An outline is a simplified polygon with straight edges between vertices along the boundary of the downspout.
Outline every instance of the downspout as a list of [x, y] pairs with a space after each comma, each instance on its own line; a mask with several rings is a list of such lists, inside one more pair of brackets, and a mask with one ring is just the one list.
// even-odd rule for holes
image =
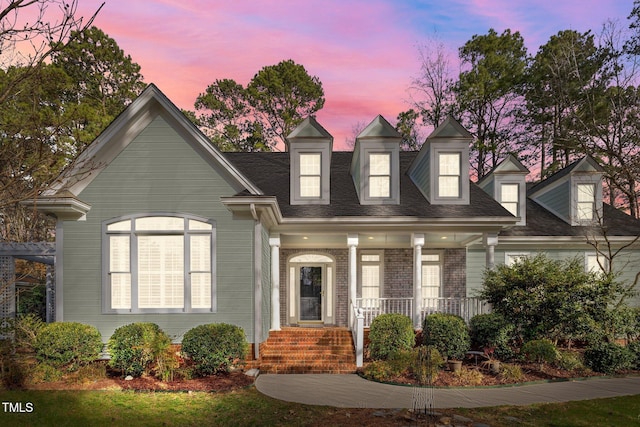
[[254, 227], [254, 244], [253, 242], [254, 252], [253, 254], [254, 258], [254, 358], [258, 359], [260, 355], [259, 350], [259, 346], [262, 339], [262, 226], [254, 203], [250, 203], [250, 211], [255, 222]]

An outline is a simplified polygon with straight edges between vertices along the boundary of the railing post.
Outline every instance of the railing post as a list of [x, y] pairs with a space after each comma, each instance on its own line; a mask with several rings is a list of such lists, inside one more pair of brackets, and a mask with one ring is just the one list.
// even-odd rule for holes
[[364, 342], [364, 316], [361, 309], [357, 309], [356, 322], [356, 367], [363, 367]]

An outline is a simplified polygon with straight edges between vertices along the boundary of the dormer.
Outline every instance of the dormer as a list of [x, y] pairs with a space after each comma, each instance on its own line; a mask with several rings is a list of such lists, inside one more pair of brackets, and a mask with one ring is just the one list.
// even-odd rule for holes
[[356, 189], [361, 204], [399, 204], [400, 198], [399, 153], [402, 136], [382, 116], [378, 115], [356, 138], [355, 146], [351, 166], [351, 173]]
[[429, 135], [408, 171], [409, 176], [431, 204], [437, 205], [452, 204], [469, 204], [469, 151], [473, 136], [452, 117], [449, 117]]
[[602, 192], [602, 178], [604, 170], [592, 157], [586, 157], [575, 162], [533, 187], [529, 193], [529, 197], [548, 210], [572, 226], [595, 224], [601, 218], [603, 201]]
[[480, 188], [490, 195], [512, 214], [520, 219], [515, 225], [526, 225], [526, 177], [529, 171], [519, 160], [512, 155], [508, 155], [505, 159], [498, 164], [494, 169], [477, 183]]
[[330, 167], [333, 138], [313, 117], [308, 117], [295, 128], [288, 136], [290, 161], [290, 205], [315, 204], [330, 204]]

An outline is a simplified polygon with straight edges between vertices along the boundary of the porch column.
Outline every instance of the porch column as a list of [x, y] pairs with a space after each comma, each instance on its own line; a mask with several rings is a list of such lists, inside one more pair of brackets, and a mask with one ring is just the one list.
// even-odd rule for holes
[[485, 247], [486, 253], [486, 269], [493, 269], [495, 265], [495, 247], [498, 243], [498, 237], [497, 233], [485, 233], [483, 237], [483, 243]]
[[357, 234], [348, 234], [347, 238], [347, 242], [349, 249], [349, 274], [348, 278], [349, 290], [349, 300], [348, 305], [350, 326], [352, 323], [353, 311], [351, 306], [352, 302], [355, 306], [355, 301], [357, 297], [357, 247], [359, 242]]
[[280, 238], [280, 234], [275, 234], [269, 238], [269, 242], [271, 249], [271, 326], [270, 330], [276, 331], [280, 330], [280, 277], [279, 273], [280, 265], [279, 256]]
[[413, 291], [413, 320], [415, 328], [422, 328], [421, 321], [421, 299], [422, 277], [422, 247], [424, 246], [425, 240], [424, 234], [413, 234], [412, 241], [414, 252], [414, 269], [413, 280], [414, 284]]

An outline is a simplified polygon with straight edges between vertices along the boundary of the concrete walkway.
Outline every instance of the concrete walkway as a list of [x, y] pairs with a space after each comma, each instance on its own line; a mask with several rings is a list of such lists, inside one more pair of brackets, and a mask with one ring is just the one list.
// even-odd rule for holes
[[388, 385], [365, 380], [357, 375], [306, 374], [290, 375], [260, 374], [256, 380], [255, 384], [258, 391], [275, 399], [306, 404], [347, 408], [413, 408], [418, 401], [418, 407], [424, 407], [426, 402], [432, 401], [432, 408], [464, 408], [506, 405], [527, 405], [536, 403], [572, 401], [640, 394], [640, 377], [612, 378], [597, 378], [575, 381], [544, 383], [507, 387], [430, 389]]

